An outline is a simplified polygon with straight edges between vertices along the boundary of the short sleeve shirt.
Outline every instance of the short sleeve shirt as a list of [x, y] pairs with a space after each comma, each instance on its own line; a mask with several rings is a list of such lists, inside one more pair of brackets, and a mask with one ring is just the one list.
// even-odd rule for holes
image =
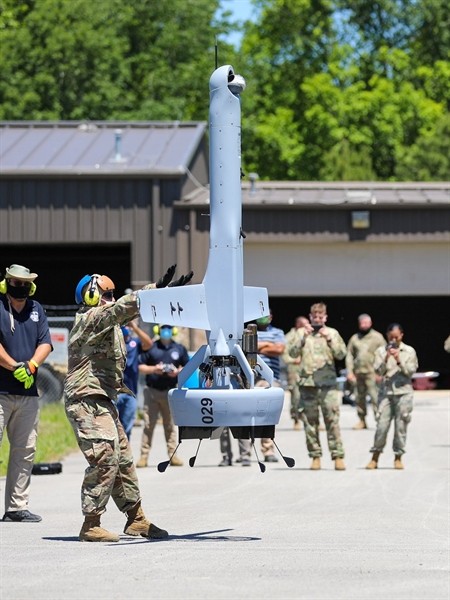
[[[258, 341], [266, 341], [274, 343], [281, 343], [285, 344], [286, 342], [285, 336], [283, 330], [270, 325], [264, 330], [258, 330], [257, 335]], [[281, 376], [281, 361], [279, 356], [271, 357], [260, 354], [261, 359], [270, 367], [273, 372], [275, 380], [279, 381]]]
[[[17, 313], [11, 305], [11, 313], [6, 295], [0, 294], [0, 342], [8, 354], [17, 362], [24, 362], [30, 360], [33, 356], [37, 347], [45, 343], [52, 344], [46, 315], [42, 306], [35, 300], [27, 299], [26, 304], [21, 312]], [[36, 382], [40, 372], [35, 376], [35, 382], [28, 390], [24, 388], [24, 384], [16, 379], [10, 370], [0, 367], [0, 394], [7, 394], [27, 396], [38, 396]], [[10, 314], [13, 316], [14, 327], [12, 327]]]

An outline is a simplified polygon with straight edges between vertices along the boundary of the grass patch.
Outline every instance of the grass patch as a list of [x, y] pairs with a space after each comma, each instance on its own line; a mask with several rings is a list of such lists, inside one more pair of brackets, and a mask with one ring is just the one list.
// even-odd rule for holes
[[[75, 436], [72, 428], [66, 416], [63, 402], [44, 405], [41, 409], [38, 430], [37, 448], [35, 458], [35, 463], [59, 461], [71, 452], [78, 448]], [[2, 444], [0, 450], [0, 476], [6, 476], [9, 452], [9, 443], [5, 430]]]

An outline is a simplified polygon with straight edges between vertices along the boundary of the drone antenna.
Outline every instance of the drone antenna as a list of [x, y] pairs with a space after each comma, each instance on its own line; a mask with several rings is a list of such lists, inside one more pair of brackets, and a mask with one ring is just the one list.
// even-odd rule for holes
[[218, 47], [217, 34], [215, 37], [215, 68], [217, 71], [218, 65]]

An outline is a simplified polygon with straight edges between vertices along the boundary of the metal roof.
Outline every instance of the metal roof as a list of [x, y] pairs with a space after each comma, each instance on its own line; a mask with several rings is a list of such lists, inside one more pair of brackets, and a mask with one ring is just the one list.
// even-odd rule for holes
[[72, 175], [77, 174], [96, 175], [113, 174], [128, 175], [132, 174], [149, 175], [183, 175], [186, 171], [206, 131], [206, 122], [74, 122], [26, 122], [0, 122], [0, 174], [9, 175], [23, 174], [32, 175]]
[[[355, 206], [363, 206], [369, 208], [374, 208], [378, 206], [392, 207], [405, 206], [450, 206], [450, 182], [316, 182], [294, 181], [290, 182], [263, 181], [254, 183], [242, 182], [242, 202], [245, 207], [249, 208], [312, 207], [340, 207], [347, 208]], [[194, 191], [174, 204], [179, 208], [187, 208], [209, 204], [209, 188], [202, 188]]]

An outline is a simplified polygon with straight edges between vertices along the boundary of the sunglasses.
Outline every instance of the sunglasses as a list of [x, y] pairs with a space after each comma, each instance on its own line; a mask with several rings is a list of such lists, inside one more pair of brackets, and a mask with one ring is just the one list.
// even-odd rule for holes
[[17, 279], [11, 278], [12, 279], [8, 279], [8, 282], [14, 287], [31, 287], [31, 282]]
[[110, 300], [114, 299], [114, 291], [107, 291], [102, 294], [102, 298], [107, 299], [105, 300]]

